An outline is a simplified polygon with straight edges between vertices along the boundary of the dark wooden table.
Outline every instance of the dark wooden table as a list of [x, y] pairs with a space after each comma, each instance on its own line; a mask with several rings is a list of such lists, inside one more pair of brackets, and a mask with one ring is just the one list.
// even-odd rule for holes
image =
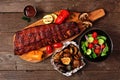
[[[120, 80], [120, 1], [118, 0], [0, 0], [0, 80]], [[13, 48], [13, 42], [12, 37], [13, 39], [13, 34], [17, 31], [34, 22], [40, 19], [43, 15], [62, 9], [69, 9], [70, 11], [85, 12], [89, 12], [96, 9], [100, 9], [98, 8], [104, 8], [106, 13], [106, 16], [96, 21], [93, 26], [94, 27], [100, 28], [106, 31], [111, 37], [113, 41], [114, 48], [112, 53], [111, 54], [105, 61], [96, 63], [87, 61], [87, 65], [81, 70], [76, 73], [70, 77], [68, 77], [64, 76], [53, 69], [53, 67], [50, 62], [51, 57], [47, 59], [40, 63], [32, 63], [21, 60], [19, 57], [14, 55]], [[33, 18], [31, 22], [27, 22], [21, 19], [23, 15], [23, 8], [27, 5], [31, 4], [29, 5], [35, 5], [37, 8], [38, 12], [37, 17]]]

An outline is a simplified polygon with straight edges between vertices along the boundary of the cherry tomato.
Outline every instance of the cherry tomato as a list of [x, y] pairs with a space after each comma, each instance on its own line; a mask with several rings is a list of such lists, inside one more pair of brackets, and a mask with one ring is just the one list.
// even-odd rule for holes
[[91, 43], [89, 43], [88, 46], [88, 48], [91, 48], [89, 49], [93, 48], [93, 44]]
[[101, 48], [104, 49], [105, 47], [104, 43], [103, 45], [102, 43]]
[[49, 54], [53, 52], [53, 50], [52, 45], [51, 47], [50, 45], [46, 47], [46, 52]]
[[94, 52], [99, 55], [100, 53], [100, 49], [95, 49]]
[[93, 32], [92, 37], [95, 38], [97, 37], [97, 32]]
[[56, 43], [52, 46], [55, 48], [59, 48], [63, 46], [63, 44], [61, 43]]
[[93, 43], [96, 44], [98, 43], [98, 40], [96, 39], [94, 39]]

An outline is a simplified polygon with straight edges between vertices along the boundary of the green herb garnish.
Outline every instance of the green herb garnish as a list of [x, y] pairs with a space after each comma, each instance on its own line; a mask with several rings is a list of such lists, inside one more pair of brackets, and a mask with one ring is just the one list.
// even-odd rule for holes
[[28, 22], [32, 21], [30, 20], [32, 19], [25, 16], [23, 16], [22, 19]]

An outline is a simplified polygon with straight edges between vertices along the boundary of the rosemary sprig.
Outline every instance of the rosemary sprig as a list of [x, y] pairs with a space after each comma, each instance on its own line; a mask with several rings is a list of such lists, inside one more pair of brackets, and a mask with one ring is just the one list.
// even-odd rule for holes
[[32, 21], [30, 20], [32, 19], [25, 16], [23, 16], [22, 19], [28, 22]]

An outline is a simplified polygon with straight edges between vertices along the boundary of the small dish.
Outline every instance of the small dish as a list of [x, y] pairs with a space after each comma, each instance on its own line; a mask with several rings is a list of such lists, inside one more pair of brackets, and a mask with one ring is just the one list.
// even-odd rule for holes
[[83, 56], [88, 60], [94, 62], [102, 61], [106, 59], [112, 51], [113, 49], [113, 44], [111, 39], [109, 35], [104, 31], [98, 28], [91, 28], [93, 29], [89, 29], [85, 32], [83, 34], [80, 38], [79, 43], [80, 51]]
[[37, 12], [36, 8], [35, 7], [31, 5], [27, 5], [26, 7], [25, 5], [24, 11], [24, 15], [27, 17], [32, 18], [30, 17], [35, 17]]

